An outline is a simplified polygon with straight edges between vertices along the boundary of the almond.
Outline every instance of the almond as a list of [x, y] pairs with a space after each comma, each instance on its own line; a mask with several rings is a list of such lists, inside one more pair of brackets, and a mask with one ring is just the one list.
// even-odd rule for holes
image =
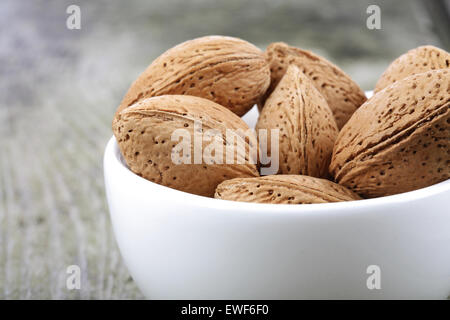
[[[184, 95], [166, 95], [141, 100], [132, 106], [116, 114], [113, 124], [113, 131], [125, 160], [130, 169], [141, 177], [165, 186], [199, 195], [212, 196], [217, 185], [224, 180], [239, 177], [254, 177], [259, 175], [255, 157], [247, 151], [253, 146], [257, 146], [256, 136], [243, 134], [249, 129], [241, 119], [229, 110], [209, 100], [197, 97]], [[206, 148], [214, 142], [218, 146], [233, 145], [236, 151], [234, 160], [239, 156], [246, 160], [241, 164], [237, 161], [227, 164], [225, 151], [220, 158], [223, 163], [214, 162], [212, 157], [205, 153]], [[188, 154], [187, 163], [174, 162], [172, 155], [180, 139], [172, 140], [175, 129], [182, 129], [192, 138], [187, 148], [190, 153], [180, 154], [181, 158]], [[210, 142], [206, 141], [202, 137], [209, 130], [216, 130]], [[233, 130], [236, 134], [232, 141], [227, 140], [226, 129]], [[200, 135], [200, 144], [195, 144], [195, 134]], [[195, 154], [200, 154], [200, 162], [195, 162]], [[194, 127], [201, 122], [202, 128]]]
[[290, 64], [295, 64], [306, 75], [311, 79], [319, 92], [323, 95], [332, 111], [339, 129], [341, 128], [354, 112], [366, 99], [364, 92], [360, 88], [345, 72], [329, 61], [309, 51], [289, 46], [281, 42], [270, 44], [266, 50], [266, 57], [269, 61], [271, 74], [271, 81], [270, 86], [265, 96], [266, 97], [272, 92], [285, 73]]
[[251, 178], [238, 178], [225, 181], [218, 185], [214, 198], [229, 200], [248, 202], [283, 204], [297, 204], [320, 203], [347, 201], [357, 200], [361, 199], [358, 195], [347, 189], [333, 182], [323, 179], [300, 175], [270, 175], [270, 176]]
[[330, 169], [337, 182], [366, 197], [379, 197], [419, 189], [450, 178], [450, 152], [449, 148], [450, 132], [450, 69], [441, 69], [411, 76], [398, 81], [377, 93], [358, 109], [339, 133], [334, 149]]
[[226, 107], [240, 116], [246, 113], [260, 98], [264, 94], [270, 83], [270, 71], [262, 51], [248, 42], [236, 38], [220, 36], [208, 36], [184, 42], [168, 50], [151, 63], [149, 67], [142, 73], [129, 89], [118, 108], [118, 112], [134, 104], [140, 100], [149, 97], [170, 94], [183, 94], [206, 98]]
[[410, 75], [426, 72], [432, 70], [450, 68], [450, 54], [443, 50], [433, 46], [429, 45], [416, 48], [409, 51], [393, 61], [379, 79], [373, 92], [378, 92], [387, 86]]
[[[314, 86], [311, 80], [302, 73], [295, 65], [291, 65], [279, 83], [266, 102], [256, 125], [257, 133], [261, 129], [279, 129], [279, 173], [290, 174], [301, 174], [318, 177], [328, 177], [328, 167], [330, 163], [334, 142], [338, 134], [338, 130], [332, 113], [325, 99]], [[269, 155], [272, 154], [270, 136], [268, 133], [268, 143], [261, 144], [260, 148]]]

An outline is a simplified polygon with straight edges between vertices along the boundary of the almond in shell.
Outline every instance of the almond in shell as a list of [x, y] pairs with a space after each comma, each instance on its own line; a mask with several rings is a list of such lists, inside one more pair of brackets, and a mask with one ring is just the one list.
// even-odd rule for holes
[[268, 143], [259, 145], [262, 150], [270, 155], [273, 153], [271, 149], [270, 129], [279, 129], [279, 142], [278, 146], [279, 158], [279, 173], [288, 174], [300, 174], [318, 177], [327, 177], [334, 143], [338, 134], [338, 130], [332, 113], [325, 99], [314, 86], [311, 80], [302, 73], [295, 65], [291, 65], [279, 83], [266, 102], [256, 125], [257, 132], [261, 129], [268, 129]]
[[450, 177], [450, 69], [441, 69], [411, 76], [398, 81], [377, 93], [358, 109], [339, 133], [334, 149], [330, 170], [338, 183], [347, 187], [365, 197], [385, 196], [422, 188], [445, 180]]
[[379, 79], [373, 92], [377, 92], [383, 89], [389, 85], [397, 81], [414, 74], [426, 72], [432, 70], [450, 68], [450, 54], [443, 50], [433, 46], [429, 45], [416, 48], [409, 51], [393, 61]]
[[270, 176], [251, 178], [238, 178], [225, 181], [220, 184], [216, 189], [215, 198], [227, 200], [262, 203], [285, 204], [301, 204], [322, 203], [348, 201], [357, 200], [361, 199], [358, 195], [342, 186], [328, 180], [300, 175], [270, 175]]
[[134, 104], [140, 100], [150, 97], [169, 94], [176, 94], [191, 95], [206, 98], [226, 107], [240, 116], [246, 113], [259, 99], [265, 92], [270, 82], [270, 73], [268, 65], [261, 50], [248, 42], [237, 38], [220, 36], [208, 36], [184, 42], [168, 50], [151, 63], [149, 67], [145, 70], [131, 86], [119, 106], [118, 112]]
[[[127, 164], [132, 171], [145, 179], [179, 190], [203, 196], [213, 196], [216, 186], [224, 180], [240, 177], [254, 177], [259, 176], [257, 165], [257, 160], [250, 151], [251, 147], [257, 146], [257, 141], [253, 133], [247, 135], [249, 128], [240, 118], [227, 109], [209, 100], [197, 97], [184, 95], [166, 95], [141, 100], [132, 106], [117, 113], [113, 122], [113, 131], [118, 143], [121, 152]], [[237, 157], [230, 162], [226, 158], [226, 151], [221, 151], [225, 145], [232, 145], [234, 149], [233, 157]], [[181, 129], [180, 133], [186, 133], [188, 137], [174, 136], [177, 129]], [[234, 132], [233, 140], [228, 140], [227, 130]], [[184, 150], [176, 149], [180, 142], [184, 144]], [[204, 139], [208, 132], [213, 132], [208, 139]], [[206, 152], [212, 146], [214, 151]], [[195, 139], [199, 139], [200, 143], [195, 143]], [[176, 151], [177, 158], [173, 158]], [[197, 154], [201, 157], [196, 160]], [[238, 157], [243, 161], [237, 161]]]
[[354, 112], [366, 99], [364, 92], [361, 89], [348, 75], [338, 67], [329, 61], [309, 51], [293, 47], [281, 42], [269, 44], [266, 50], [266, 57], [269, 61], [271, 74], [271, 81], [270, 86], [265, 96], [266, 97], [273, 91], [287, 70], [288, 66], [292, 64], [296, 65], [300, 70], [312, 80], [316, 88], [324, 97], [332, 111], [339, 129], [341, 128]]

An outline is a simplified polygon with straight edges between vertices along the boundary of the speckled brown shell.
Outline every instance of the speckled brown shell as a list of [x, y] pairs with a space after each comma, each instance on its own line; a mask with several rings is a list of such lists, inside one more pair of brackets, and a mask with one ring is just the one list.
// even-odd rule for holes
[[[239, 177], [252, 177], [259, 176], [257, 165], [249, 163], [251, 155], [248, 151], [250, 145], [257, 146], [255, 135], [246, 136], [247, 125], [237, 116], [227, 109], [207, 99], [184, 95], [165, 95], [142, 100], [117, 114], [113, 122], [113, 131], [119, 145], [122, 154], [129, 168], [135, 173], [151, 181], [179, 190], [199, 195], [212, 196], [217, 185], [224, 180]], [[202, 164], [177, 164], [172, 161], [171, 153], [173, 148], [182, 140], [172, 141], [172, 135], [175, 129], [184, 129], [189, 132], [191, 139], [191, 163], [193, 163], [195, 150], [194, 137], [194, 121], [201, 121], [203, 131], [197, 128], [196, 132], [201, 134], [210, 129], [218, 130], [222, 138], [217, 141], [220, 147], [230, 143], [235, 145], [236, 153], [246, 159], [245, 164], [226, 164], [225, 151], [222, 160], [223, 164], [210, 163], [211, 159], [201, 158]], [[234, 130], [238, 135], [237, 139], [227, 142], [226, 129]], [[212, 143], [203, 141], [202, 146], [204, 153], [206, 147]]]
[[[295, 65], [291, 65], [271, 95], [267, 100], [256, 125], [256, 130], [267, 129], [269, 134], [271, 129], [279, 129], [279, 173], [290, 174], [301, 174], [318, 177], [327, 177], [334, 143], [338, 134], [338, 130], [333, 116], [328, 104], [312, 83]], [[270, 133], [269, 135], [268, 143], [259, 145], [263, 152], [271, 154]]]
[[450, 55], [448, 52], [433, 46], [429, 45], [427, 46], [423, 46], [413, 49], [402, 55], [391, 63], [379, 79], [373, 92], [378, 92], [387, 86], [395, 82], [411, 75], [426, 72], [432, 70], [450, 68]]
[[285, 204], [300, 204], [321, 203], [347, 201], [358, 200], [362, 198], [344, 187], [330, 181], [323, 179], [300, 175], [272, 175], [268, 176], [255, 178], [238, 178], [222, 182], [216, 189], [215, 198], [227, 200], [262, 203]]
[[444, 69], [414, 75], [398, 81], [376, 94], [362, 106], [358, 110], [341, 130], [335, 145], [330, 169], [337, 182], [366, 197], [379, 197], [419, 189], [450, 178], [450, 152], [449, 148], [450, 132], [450, 70]]
[[281, 42], [270, 44], [266, 50], [266, 57], [269, 61], [271, 74], [271, 84], [265, 96], [266, 97], [272, 92], [285, 73], [290, 64], [295, 64], [306, 75], [311, 79], [318, 90], [325, 98], [335, 118], [338, 128], [341, 128], [359, 106], [366, 101], [365, 94], [361, 89], [345, 72], [329, 61], [322, 57], [316, 55], [312, 52], [289, 46]]
[[270, 73], [268, 65], [261, 50], [255, 46], [241, 39], [221, 36], [208, 36], [184, 42], [168, 50], [155, 60], [138, 78], [132, 85], [123, 99], [119, 107], [118, 112], [145, 98], [168, 94], [186, 94], [206, 98], [226, 107], [240, 116], [246, 113], [260, 98], [264, 94], [270, 83]]

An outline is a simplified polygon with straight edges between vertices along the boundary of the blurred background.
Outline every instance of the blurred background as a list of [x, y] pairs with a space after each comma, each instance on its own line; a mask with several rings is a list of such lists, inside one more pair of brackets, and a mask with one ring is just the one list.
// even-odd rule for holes
[[[102, 152], [112, 134], [110, 126], [115, 109], [131, 83], [157, 56], [177, 43], [200, 36], [215, 34], [242, 37], [263, 49], [271, 42], [284, 41], [291, 45], [311, 50], [332, 60], [358, 82], [363, 89], [371, 90], [378, 78], [391, 61], [403, 53], [419, 45], [430, 44], [449, 50], [449, 15], [450, 1], [428, 0], [377, 1], [373, 0], [283, 0], [249, 1], [165, 0], [33, 1], [1, 0], [0, 5], [0, 282], [0, 299], [109, 299], [125, 299], [142, 298], [120, 257], [111, 229], [104, 192], [102, 168]], [[377, 4], [381, 10], [381, 30], [369, 30], [366, 26], [367, 6]], [[74, 4], [81, 8], [81, 30], [70, 30], [66, 27], [67, 7]], [[68, 290], [66, 267], [77, 264], [81, 269], [81, 290]]]

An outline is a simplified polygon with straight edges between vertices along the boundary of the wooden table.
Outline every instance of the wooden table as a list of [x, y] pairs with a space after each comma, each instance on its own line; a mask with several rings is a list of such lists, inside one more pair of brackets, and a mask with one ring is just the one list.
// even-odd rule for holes
[[[0, 299], [133, 299], [142, 297], [128, 273], [119, 254], [113, 235], [104, 194], [102, 167], [102, 151], [109, 134], [108, 121], [99, 121], [103, 118], [109, 120], [110, 114], [86, 114], [86, 110], [78, 110], [79, 117], [73, 117], [57, 105], [48, 106], [42, 114], [33, 115], [33, 123], [26, 119], [14, 123], [15, 139], [2, 138], [0, 145], [1, 154], [0, 163]], [[79, 265], [81, 272], [81, 290], [67, 290], [67, 267], [71, 265]], [[62, 131], [48, 132], [44, 118], [50, 117]], [[2, 124], [9, 123], [5, 119], [20, 115], [9, 115], [2, 110]], [[50, 148], [41, 148], [44, 142]]]

